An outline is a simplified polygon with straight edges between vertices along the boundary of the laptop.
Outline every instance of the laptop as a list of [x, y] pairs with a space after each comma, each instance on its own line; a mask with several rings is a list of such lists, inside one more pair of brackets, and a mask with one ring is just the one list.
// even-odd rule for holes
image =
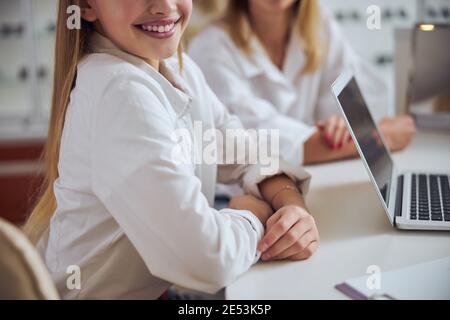
[[332, 91], [342, 112], [356, 146], [391, 224], [399, 229], [420, 230], [445, 230], [450, 231], [450, 191], [449, 174], [434, 174], [422, 172], [408, 172], [400, 173], [396, 168], [390, 153], [364, 99], [356, 80], [352, 72], [346, 71], [338, 78], [332, 86]]

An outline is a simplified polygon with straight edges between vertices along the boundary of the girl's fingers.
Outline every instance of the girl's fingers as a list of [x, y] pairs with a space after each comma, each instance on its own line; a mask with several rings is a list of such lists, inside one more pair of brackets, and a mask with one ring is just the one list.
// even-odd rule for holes
[[316, 125], [319, 130], [324, 130], [326, 126], [326, 123], [322, 121], [319, 121]]
[[286, 259], [297, 261], [304, 260], [309, 258], [314, 254], [317, 249], [319, 245], [319, 243], [318, 241], [314, 241], [310, 243], [310, 244], [306, 249], [299, 253], [291, 256]]
[[312, 228], [311, 224], [306, 221], [306, 219], [301, 219], [286, 233], [271, 247], [263, 254], [262, 259], [267, 260], [278, 255], [289, 248], [293, 245], [306, 233]]
[[336, 131], [335, 134], [333, 144], [333, 149], [340, 149], [344, 145], [343, 138], [344, 140], [344, 136], [347, 130], [345, 127], [339, 126]]
[[334, 148], [340, 149], [341, 148], [349, 142], [350, 133], [349, 132], [345, 123], [345, 121], [341, 118], [339, 118], [335, 135]]
[[327, 123], [325, 128], [324, 130], [324, 134], [325, 140], [329, 142], [330, 143], [332, 143], [334, 139], [335, 131], [337, 128], [338, 122], [338, 118], [336, 117], [332, 117]]
[[348, 144], [352, 142], [352, 138], [350, 133], [347, 129], [346, 132], [345, 132], [343, 140], [342, 140], [344, 145]]
[[281, 218], [281, 211], [277, 211], [272, 215], [271, 216], [266, 222], [266, 230], [270, 230], [275, 223]]
[[313, 241], [317, 241], [317, 240], [314, 233], [312, 229], [307, 232], [291, 246], [276, 256], [271, 259], [274, 260], [283, 260], [289, 258], [289, 257], [297, 255], [303, 252]]
[[266, 230], [266, 234], [261, 241], [258, 246], [258, 250], [263, 253], [265, 252], [285, 234], [300, 218], [295, 212], [288, 212], [283, 214], [277, 222], [273, 224], [271, 228]]

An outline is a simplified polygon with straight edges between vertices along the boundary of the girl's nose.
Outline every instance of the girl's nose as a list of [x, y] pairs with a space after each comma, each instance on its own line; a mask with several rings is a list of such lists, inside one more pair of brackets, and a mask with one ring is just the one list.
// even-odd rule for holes
[[174, 0], [150, 0], [150, 5], [149, 9], [151, 14], [153, 15], [157, 15], [166, 16], [176, 10], [176, 1]]

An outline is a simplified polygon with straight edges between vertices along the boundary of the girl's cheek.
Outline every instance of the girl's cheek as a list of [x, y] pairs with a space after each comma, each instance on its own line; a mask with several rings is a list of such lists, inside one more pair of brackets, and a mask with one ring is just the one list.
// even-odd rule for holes
[[185, 21], [185, 25], [187, 25], [189, 22], [191, 14], [193, 9], [192, 0], [180, 0], [179, 9], [184, 17]]

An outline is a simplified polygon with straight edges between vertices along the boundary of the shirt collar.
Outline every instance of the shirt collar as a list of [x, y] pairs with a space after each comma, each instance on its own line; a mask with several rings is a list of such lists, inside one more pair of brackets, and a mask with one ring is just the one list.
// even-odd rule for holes
[[98, 33], [94, 32], [90, 37], [89, 42], [89, 53], [97, 53], [108, 54], [119, 58], [133, 65], [143, 71], [155, 80], [160, 85], [162, 90], [164, 91], [170, 103], [177, 114], [180, 117], [187, 113], [189, 109], [192, 97], [183, 77], [178, 70], [173, 70], [169, 64], [165, 61], [160, 61], [160, 68], [159, 72], [153, 67], [141, 58], [128, 53], [117, 47], [112, 41]]
[[264, 74], [273, 81], [284, 84], [290, 83], [301, 71], [305, 62], [302, 54], [303, 50], [300, 36], [296, 28], [293, 29], [288, 45], [283, 70], [281, 70], [275, 66], [266, 52], [262, 44], [256, 36], [252, 34], [250, 41], [251, 54], [249, 55], [245, 54], [242, 50], [239, 50], [238, 58], [240, 62], [243, 71], [246, 77], [251, 78]]

